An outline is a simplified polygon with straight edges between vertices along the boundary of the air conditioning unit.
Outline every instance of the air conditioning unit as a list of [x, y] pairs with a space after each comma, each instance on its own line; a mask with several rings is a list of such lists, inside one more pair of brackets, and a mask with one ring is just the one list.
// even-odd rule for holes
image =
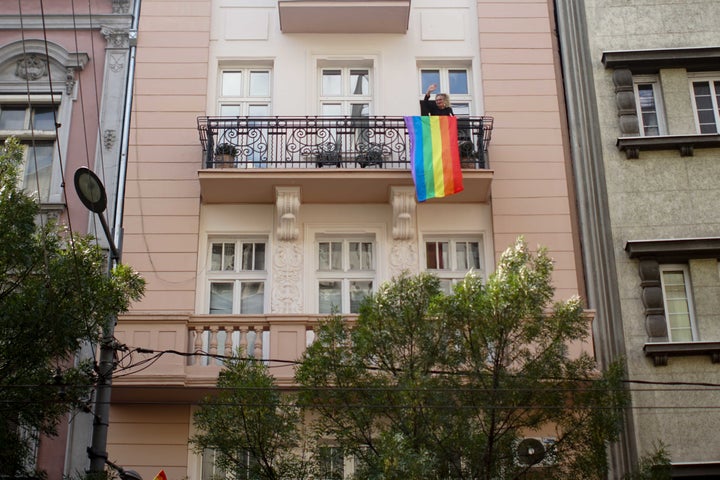
[[556, 461], [554, 444], [556, 440], [554, 437], [525, 437], [518, 440], [515, 446], [515, 460], [517, 465], [525, 467], [541, 467], [553, 465]]

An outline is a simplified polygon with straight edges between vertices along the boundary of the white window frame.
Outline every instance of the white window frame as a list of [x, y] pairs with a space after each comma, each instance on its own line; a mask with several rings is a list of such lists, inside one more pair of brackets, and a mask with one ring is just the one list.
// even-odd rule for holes
[[697, 132], [702, 135], [701, 126], [697, 105], [697, 101], [695, 93], [695, 84], [705, 82], [709, 84], [711, 95], [711, 100], [713, 108], [714, 123], [715, 131], [713, 132], [704, 132], [708, 134], [715, 134], [720, 133], [720, 102], [717, 97], [720, 96], [720, 86], [714, 85], [720, 81], [720, 73], [714, 73], [716, 74], [688, 75], [690, 81], [689, 83], [690, 93], [692, 100], [692, 105], [696, 124]]
[[[314, 281], [314, 294], [316, 309], [319, 313], [329, 314], [333, 311], [321, 312], [320, 291], [320, 282], [340, 282], [341, 303], [338, 307], [337, 313], [345, 314], [358, 312], [352, 312], [351, 286], [352, 282], [360, 282], [367, 281], [371, 282], [370, 294], [377, 289], [377, 264], [378, 252], [376, 236], [367, 234], [345, 234], [339, 235], [317, 234], [313, 243]], [[372, 246], [372, 254], [371, 265], [366, 269], [350, 269], [350, 244], [355, 242], [368, 243]], [[323, 269], [320, 264], [320, 245], [328, 243], [340, 243], [342, 247], [341, 254], [341, 263], [339, 269]]]
[[[365, 115], [361, 114], [360, 117], [364, 117], [373, 115], [374, 78], [372, 65], [365, 62], [358, 64], [354, 62], [329, 62], [331, 63], [322, 62], [318, 69], [318, 105], [320, 115], [324, 115], [324, 107], [327, 105], [333, 105], [338, 104], [340, 107], [340, 116], [352, 116], [353, 105], [367, 104], [367, 110]], [[339, 70], [341, 79], [341, 91], [339, 95], [331, 95], [327, 94], [323, 91], [325, 71]], [[351, 73], [355, 70], [366, 70], [368, 77], [368, 91], [364, 95], [363, 93], [357, 94], [353, 93], [354, 86], [351, 81], [352, 76]]]
[[[435, 275], [441, 280], [442, 287], [448, 294], [453, 286], [464, 278], [471, 270], [484, 281], [486, 278], [487, 266], [488, 264], [485, 251], [484, 238], [483, 234], [477, 235], [440, 235], [430, 234], [423, 237], [422, 248], [422, 258], [423, 266], [422, 270]], [[479, 268], [462, 269], [458, 267], [458, 259], [456, 255], [456, 245], [459, 243], [478, 243]], [[428, 243], [448, 243], [448, 259], [449, 265], [445, 268], [429, 268], [428, 249]]]
[[[473, 115], [472, 87], [472, 71], [469, 65], [422, 65], [418, 67], [418, 77], [420, 93], [420, 99], [424, 98], [427, 87], [423, 82], [423, 71], [438, 71], [439, 79], [438, 89], [433, 93], [444, 93], [449, 95], [453, 113], [457, 116], [469, 116]], [[450, 91], [450, 71], [465, 71], [467, 82], [467, 93], [461, 94]], [[464, 111], [455, 105], [467, 105], [467, 112]]]
[[690, 325], [684, 329], [689, 329], [692, 337], [690, 341], [696, 341], [699, 339], [694, 310], [692, 289], [689, 268], [687, 264], [660, 264], [660, 276], [666, 322], [669, 341], [684, 342], [689, 340], [679, 340], [673, 338], [673, 332], [670, 311], [668, 307], [669, 301], [674, 300], [668, 296], [666, 281], [664, 274], [667, 272], [681, 272], [683, 277], [685, 297], [676, 299], [687, 301], [687, 314]]
[[[218, 79], [217, 111], [218, 115], [229, 116], [270, 116], [272, 113], [273, 77], [273, 69], [268, 66], [233, 66], [227, 65], [219, 70]], [[251, 91], [251, 76], [255, 73], [266, 73], [268, 76], [267, 95], [254, 95]], [[225, 74], [238, 73], [241, 75], [241, 86], [240, 91], [234, 94], [225, 94], [224, 87]], [[265, 107], [266, 111], [265, 115], [253, 115], [252, 112], [253, 107]], [[227, 111], [234, 108], [238, 111], [231, 113]]]
[[[231, 313], [215, 313], [219, 314], [246, 315], [260, 315], [267, 312], [269, 297], [268, 267], [269, 257], [269, 243], [267, 237], [259, 236], [251, 236], [247, 237], [210, 237], [207, 244], [206, 291], [205, 313], [211, 313], [212, 296], [212, 284], [228, 283], [233, 285], [233, 295]], [[241, 294], [244, 283], [262, 283], [263, 290], [262, 312], [241, 313], [243, 308], [241, 301]], [[219, 270], [213, 269], [213, 247], [217, 244], [234, 244], [235, 260], [231, 270]], [[264, 260], [262, 269], [242, 269], [242, 246], [252, 244], [264, 244]]]
[[[654, 75], [633, 76], [633, 89], [635, 98], [636, 112], [638, 120], [639, 132], [639, 136], [657, 136], [666, 135], [667, 131], [664, 107], [662, 100], [662, 96], [661, 85], [658, 77]], [[657, 134], [650, 134], [646, 131], [650, 126], [645, 124], [642, 108], [639, 87], [649, 85], [652, 90], [652, 94], [658, 132]]]

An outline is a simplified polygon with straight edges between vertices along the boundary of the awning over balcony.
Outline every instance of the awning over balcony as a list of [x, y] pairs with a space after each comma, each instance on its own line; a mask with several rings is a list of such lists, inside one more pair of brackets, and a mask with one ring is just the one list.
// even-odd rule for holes
[[280, 25], [282, 33], [341, 33], [345, 34], [358, 33], [407, 33], [411, 0], [279, 0], [279, 7]]

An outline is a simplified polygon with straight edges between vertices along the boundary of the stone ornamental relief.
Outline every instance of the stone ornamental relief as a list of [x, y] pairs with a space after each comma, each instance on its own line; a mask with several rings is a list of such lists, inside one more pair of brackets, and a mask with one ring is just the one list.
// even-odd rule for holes
[[414, 241], [394, 241], [391, 248], [389, 264], [390, 266], [390, 272], [392, 277], [397, 277], [404, 272], [417, 273], [418, 257], [417, 247]]
[[34, 81], [47, 76], [47, 63], [44, 58], [38, 55], [33, 55], [31, 54], [19, 59], [17, 63], [15, 75], [19, 78], [29, 81]]
[[303, 260], [301, 248], [297, 243], [281, 241], [276, 246], [273, 258], [273, 287], [271, 305], [271, 311], [274, 313], [302, 313], [303, 309], [302, 291], [301, 287], [302, 283], [302, 272]]

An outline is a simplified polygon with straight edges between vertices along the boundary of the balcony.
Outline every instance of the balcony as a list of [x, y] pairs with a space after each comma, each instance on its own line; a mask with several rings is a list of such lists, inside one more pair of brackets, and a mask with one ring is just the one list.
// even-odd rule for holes
[[278, 4], [279, 10], [280, 26], [282, 33], [340, 33], [344, 34], [361, 33], [406, 33], [409, 24], [410, 0], [279, 0]]
[[[198, 124], [204, 167], [199, 174], [203, 203], [274, 203], [276, 186], [300, 186], [303, 203], [383, 203], [388, 201], [390, 186], [414, 185], [410, 170], [410, 142], [403, 117], [198, 117]], [[493, 117], [458, 117], [458, 144], [463, 172], [464, 192], [442, 199], [449, 202], [487, 202], [493, 173], [488, 168], [487, 152], [493, 125]]]
[[[229, 357], [241, 348], [246, 357], [269, 359], [268, 364], [279, 385], [284, 386], [293, 385], [294, 362], [299, 359], [313, 337], [313, 331], [319, 320], [327, 315], [312, 315], [268, 314], [252, 316], [222, 315], [158, 315], [152, 316], [124, 314], [115, 331], [116, 339], [127, 349], [121, 353], [113, 381], [113, 403], [166, 400], [170, 391], [174, 403], [194, 403], [215, 388], [218, 374], [223, 367], [223, 356]], [[353, 323], [357, 315], [347, 315], [346, 321]]]

